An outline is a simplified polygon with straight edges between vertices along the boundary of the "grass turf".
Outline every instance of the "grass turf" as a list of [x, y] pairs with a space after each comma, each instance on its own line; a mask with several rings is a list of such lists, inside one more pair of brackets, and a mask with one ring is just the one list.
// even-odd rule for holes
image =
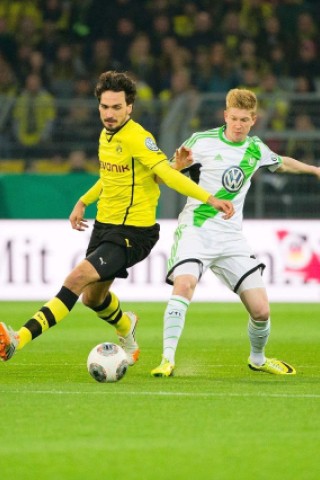
[[[0, 414], [2, 419], [0, 457], [1, 478], [13, 478], [17, 480], [97, 480], [103, 478], [114, 480], [197, 480], [201, 479], [218, 480], [311, 480], [320, 478], [319, 450], [320, 446], [320, 353], [319, 349], [320, 331], [318, 324], [320, 306], [313, 304], [273, 304], [272, 309], [273, 327], [266, 354], [286, 360], [297, 368], [297, 376], [285, 377], [252, 372], [247, 368], [248, 344], [246, 329], [247, 316], [241, 305], [197, 303], [191, 305], [176, 359], [176, 372], [173, 378], [152, 378], [149, 371], [158, 364], [161, 356], [163, 303], [123, 304], [126, 309], [133, 309], [140, 315], [140, 321], [137, 335], [142, 351], [138, 364], [130, 368], [124, 378], [116, 384], [98, 384], [86, 372], [86, 358], [91, 348], [101, 341], [117, 341], [114, 331], [79, 303], [61, 324], [30, 344], [9, 362], [0, 364]], [[0, 317], [17, 329], [38, 309], [40, 303], [24, 302], [0, 302]]]

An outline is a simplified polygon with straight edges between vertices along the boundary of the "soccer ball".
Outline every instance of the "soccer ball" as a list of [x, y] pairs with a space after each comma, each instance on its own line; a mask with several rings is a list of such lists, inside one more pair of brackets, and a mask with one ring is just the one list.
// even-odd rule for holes
[[123, 378], [128, 368], [128, 363], [125, 351], [118, 345], [113, 343], [106, 342], [97, 345], [90, 351], [87, 361], [87, 367], [90, 374], [97, 382], [106, 383], [116, 382]]

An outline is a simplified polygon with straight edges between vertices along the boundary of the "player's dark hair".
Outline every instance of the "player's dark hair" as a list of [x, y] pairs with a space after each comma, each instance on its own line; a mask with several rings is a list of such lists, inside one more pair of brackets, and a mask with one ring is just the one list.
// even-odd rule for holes
[[98, 80], [95, 90], [95, 95], [98, 99], [100, 103], [102, 93], [108, 90], [119, 92], [124, 91], [127, 105], [132, 105], [135, 100], [137, 92], [135, 82], [125, 73], [113, 71], [108, 71], [101, 74]]

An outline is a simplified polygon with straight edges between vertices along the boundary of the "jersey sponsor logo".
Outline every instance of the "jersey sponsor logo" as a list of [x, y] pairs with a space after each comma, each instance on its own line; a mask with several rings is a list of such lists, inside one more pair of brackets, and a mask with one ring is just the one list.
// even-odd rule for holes
[[152, 151], [158, 151], [159, 149], [159, 148], [151, 137], [147, 137], [145, 141], [145, 144], [148, 149]]
[[245, 178], [243, 170], [239, 167], [237, 166], [233, 166], [226, 170], [223, 174], [222, 179], [222, 183], [224, 187], [227, 191], [232, 193], [237, 192], [240, 190], [244, 182]]
[[100, 161], [100, 168], [107, 171], [121, 173], [130, 171], [129, 165], [119, 165], [108, 162], [106, 162]]

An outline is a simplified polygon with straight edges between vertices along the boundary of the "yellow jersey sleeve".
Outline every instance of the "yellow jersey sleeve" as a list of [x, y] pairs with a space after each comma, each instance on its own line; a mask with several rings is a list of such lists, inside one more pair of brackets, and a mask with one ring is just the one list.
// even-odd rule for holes
[[85, 194], [80, 197], [80, 200], [87, 206], [97, 201], [99, 198], [102, 188], [101, 179], [99, 179]]
[[137, 159], [144, 167], [151, 169], [160, 162], [167, 160], [167, 156], [159, 149], [152, 134], [141, 128], [136, 130], [135, 135], [131, 137], [130, 147], [133, 158]]
[[155, 166], [153, 169], [154, 173], [158, 175], [167, 186], [171, 188], [184, 195], [192, 197], [206, 204], [211, 194], [184, 175], [179, 172], [175, 170], [170, 166], [168, 162], [163, 161]]

